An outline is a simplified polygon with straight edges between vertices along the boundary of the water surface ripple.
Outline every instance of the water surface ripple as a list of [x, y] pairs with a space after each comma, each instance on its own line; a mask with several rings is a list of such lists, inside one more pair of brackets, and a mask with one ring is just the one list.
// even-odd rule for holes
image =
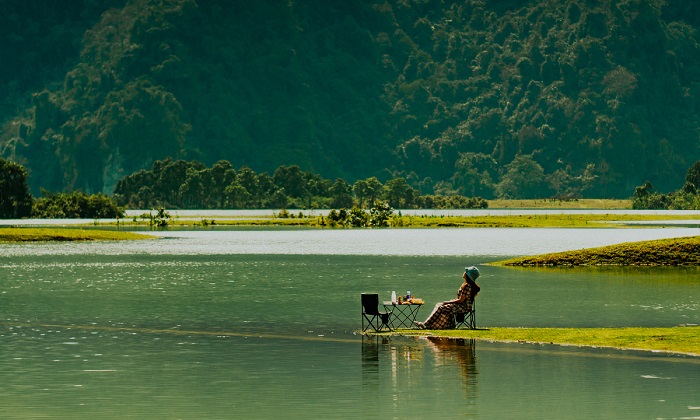
[[497, 256], [531, 255], [609, 245], [618, 243], [697, 235], [700, 231], [695, 228], [577, 228], [568, 229], [548, 228], [448, 228], [426, 229], [271, 229], [214, 229], [152, 231], [147, 233], [161, 237], [161, 240], [132, 241], [127, 246], [124, 242], [21, 244], [0, 244], [0, 255], [60, 255], [83, 254], [118, 255], [142, 254], [159, 255], [217, 255], [240, 254], [332, 255], [456, 256], [465, 255]]

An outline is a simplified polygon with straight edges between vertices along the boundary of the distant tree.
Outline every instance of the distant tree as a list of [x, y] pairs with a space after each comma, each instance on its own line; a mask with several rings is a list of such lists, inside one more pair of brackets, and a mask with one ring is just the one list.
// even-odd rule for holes
[[289, 198], [285, 193], [284, 189], [278, 189], [273, 192], [270, 198], [269, 204], [270, 208], [279, 209], [286, 209], [289, 203]]
[[513, 161], [505, 166], [506, 172], [502, 175], [501, 180], [497, 186], [496, 191], [497, 195], [501, 198], [507, 199], [540, 198], [546, 195], [543, 187], [544, 175], [544, 171], [541, 165], [535, 161], [532, 155], [517, 155]]
[[276, 207], [269, 204], [270, 199], [278, 187], [274, 183], [273, 178], [266, 172], [262, 172], [257, 175], [256, 184], [258, 188], [258, 196], [259, 203], [258, 208], [270, 207]]
[[201, 171], [198, 171], [192, 168], [188, 168], [186, 178], [178, 190], [179, 202], [186, 208], [203, 208], [205, 203], [203, 203], [205, 195], [203, 175]]
[[360, 209], [364, 208], [364, 201], [368, 194], [368, 185], [367, 181], [363, 180], [357, 180], [353, 186], [353, 193], [359, 204]]
[[700, 189], [700, 160], [694, 163], [688, 170], [685, 178], [686, 182], [694, 185], [696, 189]]
[[0, 157], [0, 218], [18, 218], [29, 217], [31, 214], [33, 199], [29, 191], [27, 180], [27, 173], [24, 167], [16, 163], [5, 160]]
[[114, 197], [121, 206], [128, 206], [134, 208], [144, 208], [151, 207], [150, 202], [155, 199], [153, 190], [155, 182], [155, 177], [153, 171], [148, 171], [143, 169], [124, 177], [117, 181], [114, 191]]
[[226, 195], [225, 190], [228, 185], [235, 180], [236, 172], [230, 162], [225, 160], [218, 160], [209, 171], [210, 177], [212, 182], [210, 194], [214, 197], [217, 206], [222, 209], [226, 207]]
[[417, 192], [408, 184], [404, 178], [400, 177], [388, 181], [384, 186], [384, 198], [388, 201], [389, 205], [395, 208], [410, 208], [413, 204]]
[[236, 184], [242, 187], [247, 191], [246, 202], [241, 204], [246, 208], [259, 206], [261, 194], [258, 184], [257, 185], [258, 178], [257, 174], [251, 168], [244, 166], [238, 170], [235, 183]]
[[687, 210], [696, 210], [700, 209], [700, 199], [699, 190], [696, 183], [700, 182], [700, 161], [696, 161], [687, 172], [685, 184], [679, 190], [666, 194], [655, 193], [653, 185], [648, 181], [641, 185], [636, 187], [632, 199], [632, 205], [634, 209], [664, 209]]
[[288, 166], [282, 165], [275, 170], [273, 178], [276, 185], [285, 190], [285, 194], [292, 197], [302, 198], [307, 196], [308, 192], [307, 190], [303, 172], [298, 165], [294, 165]]
[[454, 176], [459, 193], [464, 195], [492, 197], [495, 187], [493, 178], [497, 173], [498, 164], [491, 156], [481, 153], [475, 153], [470, 152], [461, 154], [455, 165], [456, 170]]
[[637, 77], [625, 67], [619, 66], [618, 67], [610, 71], [603, 77], [602, 84], [604, 87], [604, 93], [619, 98], [625, 97], [631, 94], [637, 87]]
[[652, 194], [654, 189], [652, 185], [649, 181], [646, 181], [645, 183], [640, 186], [636, 187], [634, 193], [634, 197], [638, 199], [642, 199], [647, 197], [651, 195]]
[[168, 157], [163, 163], [162, 170], [154, 171], [157, 177], [155, 181], [154, 192], [162, 201], [164, 205], [167, 204], [178, 206], [181, 204], [179, 198], [179, 193], [181, 185], [185, 183], [189, 168], [200, 169], [204, 169], [203, 165], [197, 161], [189, 162], [182, 160], [174, 161]]
[[248, 208], [248, 204], [251, 200], [252, 196], [248, 190], [237, 182], [235, 182], [226, 187], [226, 191], [227, 197], [231, 207], [239, 209]]
[[674, 198], [663, 194], [654, 193], [654, 188], [650, 182], [646, 181], [644, 184], [635, 188], [632, 205], [632, 209], [668, 209], [673, 199]]
[[363, 227], [367, 226], [369, 222], [370, 216], [367, 212], [361, 209], [362, 208], [353, 207], [348, 215], [349, 220], [349, 224], [354, 227]]
[[375, 207], [370, 208], [370, 226], [375, 227], [387, 227], [389, 219], [393, 215], [394, 209], [386, 202], [378, 202]]
[[337, 178], [330, 188], [330, 193], [332, 200], [330, 205], [334, 208], [351, 208], [353, 205], [352, 193], [352, 189], [348, 182], [341, 178]]
[[558, 169], [554, 172], [546, 176], [546, 181], [549, 186], [555, 193], [554, 197], [560, 199], [567, 199], [574, 198], [574, 179], [571, 175], [568, 168], [564, 169]]
[[369, 199], [369, 204], [370, 208], [375, 206], [376, 200], [381, 197], [383, 186], [381, 182], [375, 177], [371, 177], [366, 179], [367, 187], [367, 196]]
[[119, 207], [114, 199], [105, 195], [100, 193], [88, 196], [82, 192], [78, 191], [70, 193], [52, 193], [42, 189], [42, 197], [36, 200], [33, 207], [33, 217], [42, 218], [119, 218], [124, 217], [124, 213], [123, 209]]

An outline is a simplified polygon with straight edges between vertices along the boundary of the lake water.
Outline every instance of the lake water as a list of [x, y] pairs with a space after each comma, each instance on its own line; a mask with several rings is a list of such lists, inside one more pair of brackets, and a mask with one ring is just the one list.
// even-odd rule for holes
[[478, 265], [482, 273], [477, 308], [478, 326], [666, 326], [700, 323], [700, 271], [696, 268], [627, 268], [525, 269], [494, 267], [485, 264], [508, 257], [658, 238], [697, 235], [697, 228], [637, 229], [412, 229], [336, 230], [269, 228], [208, 229], [155, 231], [163, 239], [131, 242], [0, 244], [0, 418], [158, 418], [177, 419], [280, 418], [689, 418], [700, 417], [700, 358], [657, 353], [395, 337], [379, 339], [360, 335], [360, 292], [376, 292], [386, 300], [393, 289], [402, 295], [408, 288], [429, 305], [454, 297], [464, 265]]

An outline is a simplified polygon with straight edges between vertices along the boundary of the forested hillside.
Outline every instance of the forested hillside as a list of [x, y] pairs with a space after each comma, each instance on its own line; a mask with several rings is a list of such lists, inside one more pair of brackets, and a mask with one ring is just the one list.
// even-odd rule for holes
[[118, 180], [167, 157], [199, 161], [208, 167], [221, 159], [267, 173], [282, 165], [295, 165], [328, 178], [342, 177], [350, 182], [375, 176], [382, 181], [400, 176], [424, 193], [493, 197], [630, 197], [635, 187], [649, 180], [658, 191], [670, 191], [681, 185], [687, 168], [700, 157], [698, 108], [700, 104], [700, 2], [643, 0], [530, 0], [381, 0], [334, 1], [232, 0], [16, 1], [0, 2], [11, 14], [2, 14], [4, 54], [15, 59], [0, 75], [6, 96], [1, 108], [0, 155], [28, 167], [32, 190], [103, 192], [112, 194]]

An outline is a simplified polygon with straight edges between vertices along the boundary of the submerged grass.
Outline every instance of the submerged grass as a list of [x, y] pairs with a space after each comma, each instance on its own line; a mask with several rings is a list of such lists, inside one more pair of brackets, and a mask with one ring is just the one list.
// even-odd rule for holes
[[96, 230], [53, 228], [0, 228], [0, 242], [19, 242], [42, 241], [83, 241], [106, 240], [126, 240], [147, 239], [156, 238], [153, 236], [130, 232]]
[[623, 210], [632, 208], [632, 201], [628, 199], [580, 199], [568, 200], [546, 199], [497, 199], [493, 200], [488, 200], [489, 208], [492, 209], [586, 209], [607, 210], [614, 209]]
[[632, 327], [628, 328], [495, 328], [471, 330], [398, 330], [394, 333], [405, 335], [423, 335], [456, 338], [471, 338], [490, 341], [507, 342], [516, 342], [573, 346], [599, 347], [632, 350], [655, 351], [700, 356], [700, 326], [680, 326], [679, 327], [655, 328]]
[[[657, 221], [662, 222], [666, 220], [686, 220], [690, 223], [700, 225], [700, 215], [651, 215], [629, 214], [540, 214], [536, 215], [500, 215], [458, 216], [440, 215], [422, 216], [396, 215], [389, 220], [390, 227], [411, 228], [428, 228], [451, 227], [477, 228], [481, 227], [492, 228], [581, 228], [626, 227], [624, 222]], [[183, 226], [191, 225], [214, 226], [298, 226], [302, 227], [343, 228], [342, 225], [331, 226], [326, 216], [292, 217], [287, 218], [271, 216], [241, 217], [234, 217], [204, 218], [200, 221], [192, 220], [179, 220], [176, 216], [170, 220], [168, 224]], [[127, 225], [147, 225], [147, 222], [132, 222], [120, 222]], [[635, 225], [637, 229], [645, 225]]]
[[683, 265], [694, 266], [700, 265], [700, 236], [688, 237], [625, 243], [615, 245], [571, 251], [560, 252], [534, 256], [519, 257], [494, 263], [494, 265], [515, 266], [570, 266], [593, 265], [612, 265], [627, 266], [631, 265], [644, 266], [679, 266]]
[[[536, 215], [495, 215], [473, 216], [403, 216], [391, 220], [395, 226], [412, 227], [492, 227], [515, 228], [591, 228], [614, 227], [626, 227], [624, 222], [679, 220], [687, 220], [691, 222], [700, 224], [700, 215], [652, 215], [630, 214], [538, 214]], [[643, 226], [634, 225], [638, 228]]]

